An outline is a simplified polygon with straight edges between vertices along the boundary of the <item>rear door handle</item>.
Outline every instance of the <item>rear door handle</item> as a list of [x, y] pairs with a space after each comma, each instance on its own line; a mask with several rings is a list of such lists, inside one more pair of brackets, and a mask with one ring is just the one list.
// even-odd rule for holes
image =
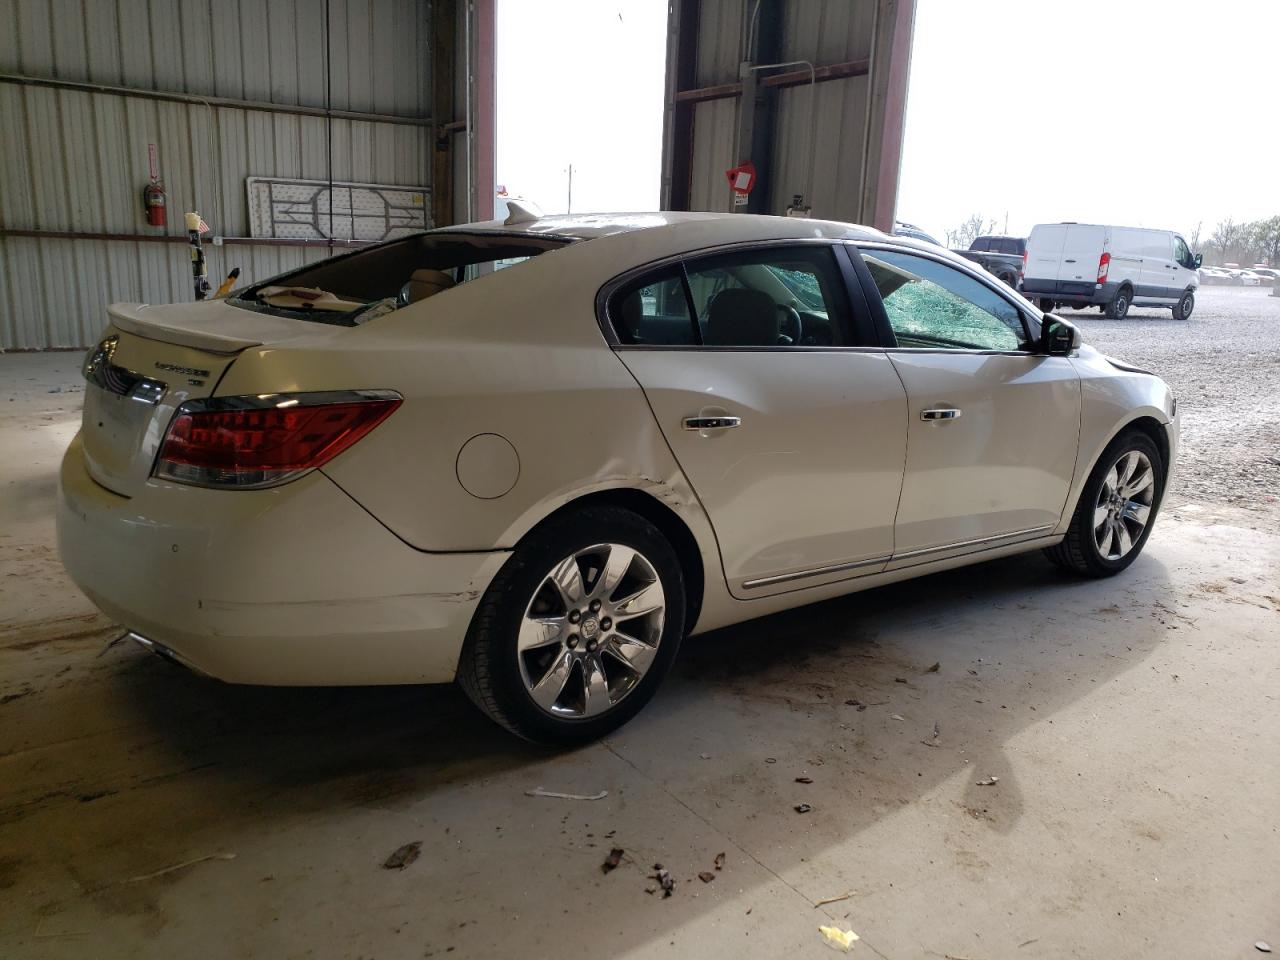
[[719, 430], [739, 427], [741, 423], [741, 418], [734, 416], [701, 416], [697, 417], [685, 417], [682, 421], [683, 428], [690, 431]]
[[962, 414], [962, 410], [957, 408], [931, 408], [921, 411], [920, 418], [924, 421], [942, 421], [958, 419]]

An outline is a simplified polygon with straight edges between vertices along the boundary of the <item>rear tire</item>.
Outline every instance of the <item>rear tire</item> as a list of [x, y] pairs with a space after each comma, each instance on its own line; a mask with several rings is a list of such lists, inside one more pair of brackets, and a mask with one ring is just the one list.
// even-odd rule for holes
[[[1081, 493], [1064, 540], [1043, 552], [1057, 566], [1082, 575], [1097, 578], [1113, 576], [1127, 568], [1142, 551], [1153, 527], [1164, 492], [1165, 466], [1155, 443], [1142, 431], [1132, 429], [1122, 433], [1104, 450]], [[1143, 484], [1147, 472], [1150, 480]]]
[[674, 549], [657, 528], [636, 513], [615, 507], [600, 505], [554, 519], [521, 542], [487, 589], [473, 618], [459, 661], [458, 682], [466, 694], [492, 719], [520, 737], [536, 742], [569, 745], [595, 740], [625, 723], [648, 702], [674, 662], [685, 629], [685, 590], [683, 572]]
[[1053, 312], [1056, 306], [1056, 304], [1054, 300], [1046, 298], [1041, 298], [1039, 301], [1039, 305], [1042, 311], [1046, 313]]
[[1117, 293], [1115, 298], [1106, 306], [1105, 314], [1108, 319], [1123, 320], [1127, 314], [1131, 304], [1132, 292], [1128, 287], [1122, 287]]
[[1194, 292], [1191, 290], [1186, 290], [1178, 302], [1173, 308], [1173, 319], [1183, 321], [1189, 319], [1193, 311], [1195, 302]]

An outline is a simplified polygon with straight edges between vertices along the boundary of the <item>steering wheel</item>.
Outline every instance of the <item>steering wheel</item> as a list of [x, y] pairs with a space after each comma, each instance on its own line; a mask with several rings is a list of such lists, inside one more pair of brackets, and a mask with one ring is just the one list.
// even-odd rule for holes
[[792, 345], [801, 343], [803, 332], [803, 322], [800, 314], [794, 307], [784, 304], [777, 304], [778, 309], [783, 315], [782, 331], [778, 339], [779, 344], [788, 343]]

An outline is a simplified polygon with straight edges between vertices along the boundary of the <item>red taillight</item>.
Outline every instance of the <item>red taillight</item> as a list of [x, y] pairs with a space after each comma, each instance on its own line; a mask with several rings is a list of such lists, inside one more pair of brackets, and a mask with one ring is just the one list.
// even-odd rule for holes
[[1109, 252], [1105, 252], [1101, 254], [1098, 266], [1097, 283], [1101, 284], [1106, 282], [1109, 270], [1109, 266], [1111, 259]]
[[282, 484], [326, 462], [365, 436], [400, 405], [401, 398], [391, 395], [346, 395], [335, 401], [331, 395], [296, 395], [225, 398], [192, 402], [181, 407], [171, 423], [155, 465], [155, 475], [179, 482], [218, 487], [256, 488]]

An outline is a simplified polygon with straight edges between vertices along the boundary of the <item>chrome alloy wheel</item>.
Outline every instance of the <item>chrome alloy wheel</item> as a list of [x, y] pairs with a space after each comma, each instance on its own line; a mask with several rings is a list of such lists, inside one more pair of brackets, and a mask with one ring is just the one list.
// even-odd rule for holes
[[639, 684], [656, 656], [665, 620], [665, 598], [662, 584], [652, 563], [635, 549], [619, 544], [599, 544], [582, 549], [558, 562], [543, 578], [527, 606], [519, 627], [517, 654], [521, 676], [530, 697], [544, 711], [558, 718], [575, 719], [598, 716], [616, 705]]
[[1126, 556], [1141, 537], [1150, 519], [1155, 488], [1153, 467], [1146, 454], [1134, 449], [1121, 455], [1106, 474], [1098, 494], [1093, 520], [1095, 544], [1101, 556], [1107, 560], [1116, 561]]

